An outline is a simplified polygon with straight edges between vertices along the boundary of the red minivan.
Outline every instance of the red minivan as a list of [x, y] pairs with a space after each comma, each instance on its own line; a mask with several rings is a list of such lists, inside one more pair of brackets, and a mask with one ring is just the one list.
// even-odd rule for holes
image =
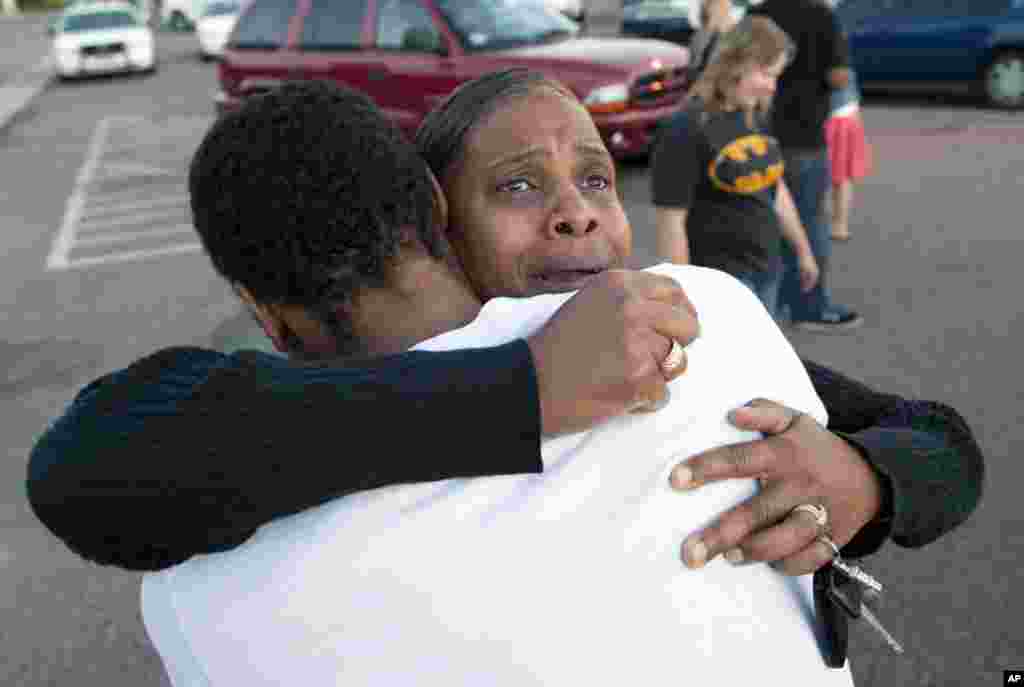
[[227, 44], [219, 68], [220, 92], [215, 96], [219, 113], [237, 106], [244, 97], [295, 79], [330, 79], [367, 93], [412, 136], [425, 114], [460, 83], [494, 70], [520, 65], [544, 72], [570, 87], [588, 108], [610, 151], [619, 158], [648, 153], [658, 124], [679, 110], [685, 98], [688, 51], [681, 46], [657, 40], [582, 36], [576, 23], [547, 7], [539, 0], [253, 0], [245, 7]]

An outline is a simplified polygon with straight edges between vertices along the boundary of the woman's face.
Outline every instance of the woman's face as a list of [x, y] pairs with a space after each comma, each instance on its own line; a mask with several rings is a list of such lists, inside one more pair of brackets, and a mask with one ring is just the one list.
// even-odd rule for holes
[[449, 201], [450, 242], [481, 300], [502, 296], [518, 297], [577, 289], [597, 273], [623, 266], [631, 250], [631, 230], [616, 192], [615, 166], [587, 111], [579, 103], [552, 90], [542, 87], [529, 96], [510, 98], [466, 137], [463, 159], [442, 183]]
[[760, 103], [768, 102], [775, 94], [778, 79], [787, 65], [786, 56], [782, 54], [777, 60], [768, 65], [750, 64], [742, 72], [742, 76], [733, 91], [732, 98], [738, 106], [746, 108], [753, 107]]

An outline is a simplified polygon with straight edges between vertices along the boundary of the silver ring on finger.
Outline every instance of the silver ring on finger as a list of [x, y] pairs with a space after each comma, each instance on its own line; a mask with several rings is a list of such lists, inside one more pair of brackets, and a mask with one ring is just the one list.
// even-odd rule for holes
[[823, 505], [806, 503], [807, 504], [801, 504], [792, 509], [791, 513], [804, 512], [811, 514], [818, 526], [823, 529], [828, 525], [828, 513], [826, 509]]
[[661, 364], [661, 368], [665, 374], [672, 374], [682, 363], [685, 355], [683, 348], [677, 340], [673, 339], [671, 348], [667, 356]]

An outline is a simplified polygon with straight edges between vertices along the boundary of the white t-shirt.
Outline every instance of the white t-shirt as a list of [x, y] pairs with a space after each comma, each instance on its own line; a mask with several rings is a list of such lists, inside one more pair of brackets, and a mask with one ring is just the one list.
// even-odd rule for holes
[[[688, 347], [689, 368], [670, 385], [672, 401], [660, 412], [628, 415], [587, 431], [543, 442], [544, 474], [446, 480], [427, 484], [386, 487], [349, 496], [263, 526], [248, 542], [229, 552], [197, 557], [168, 570], [145, 575], [142, 592], [143, 619], [176, 687], [369, 685], [464, 686], [722, 684], [852, 685], [849, 669], [826, 669], [816, 641], [811, 577], [789, 578], [762, 564], [733, 567], [718, 558], [700, 570], [687, 570], [679, 559], [682, 539], [756, 491], [752, 479], [713, 484], [690, 492], [675, 492], [667, 483], [671, 468], [686, 457], [719, 445], [755, 438], [728, 425], [725, 413], [757, 396], [775, 399], [826, 422], [825, 411], [797, 355], [752, 292], [726, 273], [698, 267], [659, 266], [653, 270], [677, 278], [698, 310], [702, 335]], [[473, 323], [417, 346], [433, 350], [495, 345], [536, 331], [570, 295], [490, 300]], [[423, 440], [419, 455], [387, 456], [381, 460], [429, 460], [459, 428], [458, 416]], [[382, 418], [383, 431], [403, 431], [400, 418]], [[486, 462], [488, 446], [481, 445], [480, 460]]]

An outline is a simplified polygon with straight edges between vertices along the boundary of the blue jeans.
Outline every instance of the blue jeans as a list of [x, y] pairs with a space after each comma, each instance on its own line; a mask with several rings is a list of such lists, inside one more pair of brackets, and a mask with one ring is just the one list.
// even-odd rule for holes
[[773, 318], [777, 318], [778, 312], [778, 299], [782, 276], [781, 267], [770, 271], [738, 273], [734, 275], [755, 293]]
[[785, 182], [792, 196], [801, 221], [807, 233], [811, 248], [820, 270], [820, 277], [816, 287], [804, 294], [800, 287], [800, 274], [796, 256], [787, 241], [782, 245], [783, 270], [782, 282], [779, 288], [779, 310], [788, 310], [788, 317], [794, 321], [817, 321], [822, 319], [825, 312], [840, 309], [832, 304], [827, 282], [828, 269], [832, 250], [831, 225], [824, 215], [824, 199], [830, 183], [829, 159], [825, 148], [818, 152], [801, 152], [795, 155], [785, 153]]

